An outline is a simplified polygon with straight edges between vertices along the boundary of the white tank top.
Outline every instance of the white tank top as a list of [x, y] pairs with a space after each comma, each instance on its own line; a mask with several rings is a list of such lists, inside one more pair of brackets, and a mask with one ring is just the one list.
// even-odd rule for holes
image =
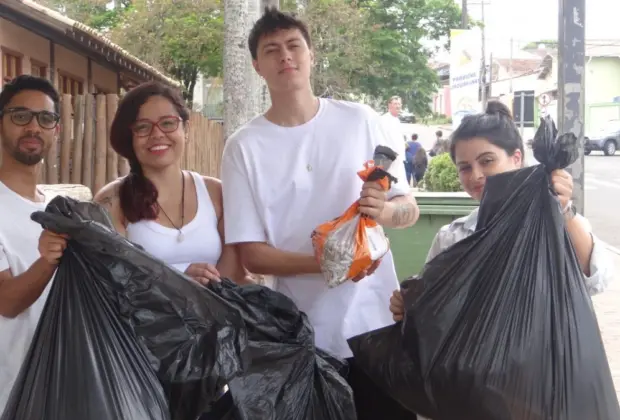
[[126, 229], [128, 240], [141, 246], [149, 253], [157, 258], [183, 272], [191, 263], [208, 263], [216, 266], [222, 251], [222, 242], [217, 228], [218, 222], [216, 212], [203, 178], [198, 173], [190, 172], [196, 186], [197, 206], [197, 212], [194, 218], [181, 229], [183, 240], [178, 242], [179, 230], [163, 226], [152, 220], [143, 220], [136, 223], [129, 223]]

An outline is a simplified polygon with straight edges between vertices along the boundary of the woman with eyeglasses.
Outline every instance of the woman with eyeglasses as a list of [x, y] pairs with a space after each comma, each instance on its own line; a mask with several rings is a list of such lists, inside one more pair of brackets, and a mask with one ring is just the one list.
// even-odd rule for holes
[[94, 200], [108, 208], [117, 230], [131, 241], [143, 247], [146, 251], [203, 284], [225, 277], [240, 283], [248, 281], [245, 271], [241, 265], [235, 247], [224, 244], [222, 196], [221, 185], [219, 180], [181, 169], [181, 161], [188, 138], [189, 112], [179, 94], [171, 88], [155, 82], [149, 82], [137, 86], [125, 95], [120, 102], [110, 130], [110, 142], [115, 151], [129, 161], [130, 174], [108, 184], [96, 194]]

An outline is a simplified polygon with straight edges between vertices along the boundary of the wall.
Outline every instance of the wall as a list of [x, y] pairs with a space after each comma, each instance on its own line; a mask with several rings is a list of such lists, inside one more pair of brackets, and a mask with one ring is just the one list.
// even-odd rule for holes
[[86, 86], [88, 78], [88, 70], [87, 58], [76, 53], [62, 46], [55, 44], [55, 61], [57, 69], [58, 69], [56, 83], [58, 83], [58, 73], [64, 73], [81, 82]]
[[432, 110], [436, 113], [446, 115], [451, 115], [450, 98], [450, 89], [449, 85], [438, 87], [437, 93], [433, 97]]
[[586, 104], [591, 104], [612, 102], [615, 97], [620, 96], [620, 58], [604, 57], [589, 59], [586, 69], [585, 80], [586, 100]]
[[9, 50], [22, 56], [22, 73], [30, 74], [31, 64], [31, 58], [42, 64], [49, 66], [50, 58], [50, 44], [48, 40], [33, 33], [4, 19], [0, 18], [0, 46]]
[[91, 63], [92, 73], [92, 84], [96, 87], [98, 91], [103, 91], [103, 93], [118, 93], [118, 78], [117, 73], [94, 62]]
[[[4, 19], [0, 18], [0, 46], [8, 51], [21, 57], [22, 74], [31, 74], [31, 59], [39, 65], [45, 65], [47, 70], [47, 77], [49, 77], [50, 55], [50, 41]], [[58, 87], [58, 73], [64, 73], [84, 83], [84, 89], [87, 90], [88, 76], [88, 59], [84, 56], [79, 54], [60, 45], [54, 44], [54, 50], [56, 69], [55, 73], [56, 77], [54, 81]], [[117, 73], [94, 62], [92, 62], [92, 80], [94, 85], [108, 93], [118, 93]], [[0, 67], [1, 72], [3, 67]]]
[[[528, 76], [517, 77], [512, 80], [512, 92], [526, 90], [537, 90], [539, 83], [537, 74], [526, 75]], [[504, 95], [508, 95], [510, 92], [511, 84], [509, 79], [497, 81], [492, 83], [491, 92], [491, 97], [496, 97]]]

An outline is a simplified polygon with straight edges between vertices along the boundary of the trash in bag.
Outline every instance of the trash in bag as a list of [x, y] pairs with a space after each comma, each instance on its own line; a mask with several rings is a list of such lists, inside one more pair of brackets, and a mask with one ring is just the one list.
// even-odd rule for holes
[[79, 257], [67, 256], [63, 261], [51, 290], [29, 350], [0, 420], [55, 420], [78, 419], [102, 420], [117, 419], [140, 420], [170, 420], [168, 404], [162, 387], [144, 352], [137, 343], [135, 335], [122, 322], [116, 314], [117, 310], [105, 296], [104, 285], [92, 280], [95, 275], [89, 261]]
[[[421, 274], [422, 293], [403, 294], [405, 313], [401, 337], [384, 335], [394, 343], [385, 343], [380, 337], [358, 336], [350, 341], [356, 360], [373, 350], [369, 343], [371, 338], [382, 346], [400, 346], [409, 354], [411, 363], [418, 366], [425, 387], [420, 389], [415, 372], [411, 379], [411, 396], [425, 394], [433, 408], [432, 420], [574, 420], [583, 419], [612, 420], [620, 418], [618, 402], [592, 303], [585, 286], [583, 274], [564, 224], [562, 209], [550, 185], [550, 172], [570, 165], [577, 157], [577, 139], [571, 134], [558, 135], [553, 123], [549, 118], [542, 120], [533, 142], [535, 157], [542, 164], [487, 178], [475, 233], [444, 251], [426, 264]], [[389, 363], [366, 355], [374, 380], [390, 380]], [[404, 357], [399, 350], [394, 352], [395, 359]]]
[[69, 234], [71, 239], [60, 263], [31, 346], [1, 420], [108, 419], [140, 420], [165, 419], [194, 419], [219, 395], [226, 382], [242, 370], [247, 342], [242, 318], [235, 308], [133, 245], [115, 232], [103, 208], [93, 203], [81, 203], [65, 197], [55, 197], [44, 212], [35, 212], [31, 218], [54, 232]]
[[[235, 382], [235, 390], [239, 395], [262, 394], [263, 376], [271, 376], [271, 389], [278, 394], [267, 398], [274, 404], [262, 410], [270, 415], [260, 418], [289, 419], [291, 411], [298, 412], [300, 406], [323, 396], [328, 410], [335, 414], [350, 395], [350, 387], [338, 387], [336, 370], [340, 367], [322, 364], [322, 357], [310, 360], [307, 340], [313, 341], [312, 331], [305, 328], [293, 314], [296, 310], [289, 299], [267, 288], [248, 296], [249, 302], [231, 292], [223, 293], [226, 280], [218, 287], [206, 288], [146, 253], [113, 231], [105, 210], [94, 203], [81, 203], [65, 197], [56, 197], [44, 212], [35, 212], [32, 218], [51, 231], [68, 234], [71, 239], [61, 261], [37, 332], [2, 420], [46, 420], [84, 418], [91, 420], [118, 419], [145, 420], [244, 419], [241, 414], [256, 407], [246, 407], [242, 398], [231, 411], [230, 392], [223, 394], [223, 388], [237, 377], [247, 377], [245, 383]], [[286, 341], [258, 343], [256, 333], [271, 330], [287, 330]], [[308, 377], [316, 381], [314, 389], [305, 388], [306, 395], [293, 395], [291, 390], [298, 389], [298, 383], [308, 383]], [[333, 419], [355, 420], [355, 414], [343, 413]], [[270, 303], [269, 308], [256, 302], [259, 297]], [[318, 388], [324, 383], [335, 386], [328, 388]], [[107, 340], [110, 335], [120, 338], [115, 341]], [[251, 371], [255, 372], [254, 379], [246, 374]], [[277, 377], [281, 387], [274, 386]], [[340, 405], [329, 404], [336, 399]]]
[[[375, 264], [379, 264], [381, 259], [389, 251], [389, 241], [382, 228], [376, 221], [359, 213], [359, 203], [355, 202], [339, 217], [316, 227], [311, 236], [314, 250], [324, 276], [329, 287], [335, 287], [348, 280], [352, 280], [361, 273], [369, 269]], [[389, 190], [391, 183], [396, 179], [387, 172], [398, 154], [386, 146], [377, 146], [374, 152], [373, 160], [364, 163], [364, 169], [358, 172], [359, 177], [364, 181], [377, 181], [385, 191]]]
[[251, 362], [246, 370], [228, 383], [239, 419], [284, 420], [292, 419], [309, 420], [356, 420], [356, 415], [353, 394], [346, 380], [341, 375], [346, 367], [345, 363], [314, 347], [314, 334], [306, 315], [298, 310], [291, 299], [268, 288], [257, 285], [239, 286], [225, 279], [218, 283], [213, 282], [207, 287], [239, 309], [247, 326]]
[[[418, 359], [410, 354], [417, 349], [415, 348], [406, 351], [403, 342], [402, 321], [392, 325], [351, 338], [348, 342], [354, 356], [355, 365], [365, 373], [385, 394], [393, 399], [392, 404], [399, 404], [412, 413], [412, 420], [416, 419], [415, 413], [433, 420], [437, 418], [433, 405], [424, 392], [424, 384]], [[420, 279], [415, 276], [401, 283], [401, 291], [403, 295], [419, 296], [421, 283]], [[391, 407], [381, 407], [382, 411], [389, 411]], [[355, 393], [355, 384], [351, 384]]]

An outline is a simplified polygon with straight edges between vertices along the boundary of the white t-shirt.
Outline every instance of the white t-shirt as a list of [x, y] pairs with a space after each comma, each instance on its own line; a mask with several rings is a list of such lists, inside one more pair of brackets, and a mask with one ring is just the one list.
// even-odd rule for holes
[[[379, 115], [367, 106], [349, 102], [321, 99], [318, 114], [307, 123], [294, 127], [281, 127], [270, 122], [263, 116], [259, 116], [242, 127], [227, 140], [223, 156], [222, 173], [226, 243], [266, 242], [278, 249], [312, 255], [313, 249], [310, 235], [315, 227], [340, 215], [355, 201], [359, 199], [362, 183], [357, 174], [365, 161], [372, 159], [375, 147], [380, 144], [386, 145], [404, 157], [404, 142], [393, 140]], [[316, 345], [341, 357], [352, 356], [346, 339], [393, 323], [389, 307], [389, 298], [398, 285], [391, 251], [384, 258], [375, 274], [357, 283], [347, 282], [333, 289], [328, 288], [322, 274], [276, 278], [276, 290], [292, 298], [300, 309], [307, 314], [314, 328]], [[399, 181], [392, 186], [389, 197], [409, 193], [403, 166], [398, 157], [390, 169]]]
[[[384, 122], [386, 127], [391, 133], [391, 135], [395, 137], [395, 141], [405, 142], [407, 139], [403, 131], [400, 119], [388, 112], [382, 115], [381, 117]], [[406, 156], [402, 155], [402, 160], [404, 160]]]
[[[45, 210], [46, 203], [34, 203], [13, 192], [0, 181], [0, 271], [10, 270], [13, 276], [18, 276], [27, 270], [40, 256], [38, 249], [39, 238], [43, 227], [30, 219], [31, 214], [36, 211]], [[0, 316], [0, 414], [3, 412], [15, 380], [19, 372], [25, 356], [28, 351], [50, 288], [51, 281], [40, 298], [29, 308], [13, 319]]]

